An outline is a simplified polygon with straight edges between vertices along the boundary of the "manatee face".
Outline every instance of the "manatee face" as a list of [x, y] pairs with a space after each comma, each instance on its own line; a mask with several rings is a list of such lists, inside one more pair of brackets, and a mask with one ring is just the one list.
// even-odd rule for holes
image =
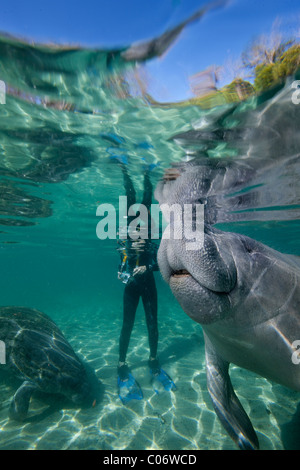
[[[213, 203], [226, 201], [226, 192], [230, 192], [235, 176], [244, 184], [249, 175], [239, 168], [232, 167], [224, 174], [223, 167], [214, 166], [190, 165], [167, 170], [164, 179], [157, 186], [155, 196], [161, 207], [166, 204], [179, 206], [184, 215], [186, 204], [193, 206], [207, 202], [204, 207], [203, 243], [194, 249], [190, 249], [190, 240], [185, 235], [184, 226], [180, 238], [175, 240], [176, 228], [174, 219], [170, 218], [171, 236], [166, 239], [162, 239], [158, 254], [158, 263], [162, 275], [185, 312], [195, 320], [203, 325], [208, 325], [230, 317], [235, 319], [235, 329], [241, 322], [254, 325], [273, 317], [281, 306], [290, 304], [293, 311], [291, 299], [298, 297], [294, 286], [299, 284], [300, 269], [298, 265], [294, 270], [291, 261], [279, 253], [248, 237], [235, 233], [223, 232], [214, 228], [211, 223], [210, 214], [211, 208], [210, 201], [213, 197]], [[234, 192], [237, 188], [237, 183], [234, 183]], [[216, 197], [223, 192], [222, 198]], [[290, 299], [290, 293], [294, 293]]]
[[182, 307], [184, 311], [196, 321], [202, 324], [210, 323], [225, 317], [230, 307], [230, 302], [229, 295], [236, 283], [236, 270], [233, 258], [229, 250], [221, 253], [218, 249], [218, 245], [210, 233], [204, 235], [204, 245], [202, 249], [193, 251], [188, 249], [189, 240], [163, 240], [160, 246], [158, 257], [159, 266], [163, 277], [170, 287], [174, 295]]

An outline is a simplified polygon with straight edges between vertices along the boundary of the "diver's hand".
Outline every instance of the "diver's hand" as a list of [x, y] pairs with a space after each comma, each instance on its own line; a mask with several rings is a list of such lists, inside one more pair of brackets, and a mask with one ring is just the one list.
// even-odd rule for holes
[[147, 268], [145, 267], [147, 266], [141, 266], [134, 268], [133, 272], [133, 276], [137, 276], [141, 275], [145, 273]]

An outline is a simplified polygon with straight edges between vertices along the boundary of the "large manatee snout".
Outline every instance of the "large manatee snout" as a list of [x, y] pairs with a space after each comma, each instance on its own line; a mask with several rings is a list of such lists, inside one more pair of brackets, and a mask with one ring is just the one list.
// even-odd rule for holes
[[161, 273], [164, 279], [169, 285], [174, 295], [180, 304], [184, 311], [196, 321], [203, 324], [211, 323], [224, 317], [229, 309], [230, 305], [230, 293], [236, 284], [236, 269], [234, 261], [229, 248], [221, 253], [218, 248], [218, 240], [219, 234], [205, 233], [203, 247], [197, 250], [189, 250], [187, 240], [162, 240], [158, 254], [158, 261]]

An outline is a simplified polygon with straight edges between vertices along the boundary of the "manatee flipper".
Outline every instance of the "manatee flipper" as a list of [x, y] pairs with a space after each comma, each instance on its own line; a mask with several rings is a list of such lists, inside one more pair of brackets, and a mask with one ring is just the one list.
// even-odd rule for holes
[[11, 403], [9, 413], [11, 418], [19, 421], [24, 419], [26, 417], [28, 410], [30, 399], [33, 393], [36, 389], [36, 387], [32, 382], [25, 381], [19, 388], [16, 392]]
[[205, 337], [206, 368], [207, 380], [207, 385], [210, 396], [212, 400], [215, 411], [223, 426], [230, 436], [242, 450], [255, 450], [259, 448], [259, 443], [255, 432], [248, 416], [243, 408], [234, 391], [228, 371], [229, 367], [229, 363], [225, 361], [219, 356], [206, 334]]

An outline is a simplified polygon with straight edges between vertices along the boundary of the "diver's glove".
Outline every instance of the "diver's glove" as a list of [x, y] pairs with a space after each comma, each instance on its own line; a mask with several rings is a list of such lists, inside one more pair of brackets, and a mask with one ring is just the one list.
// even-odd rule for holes
[[133, 272], [133, 276], [139, 276], [145, 273], [147, 269], [147, 267], [145, 266], [140, 266], [135, 268], [134, 268]]

